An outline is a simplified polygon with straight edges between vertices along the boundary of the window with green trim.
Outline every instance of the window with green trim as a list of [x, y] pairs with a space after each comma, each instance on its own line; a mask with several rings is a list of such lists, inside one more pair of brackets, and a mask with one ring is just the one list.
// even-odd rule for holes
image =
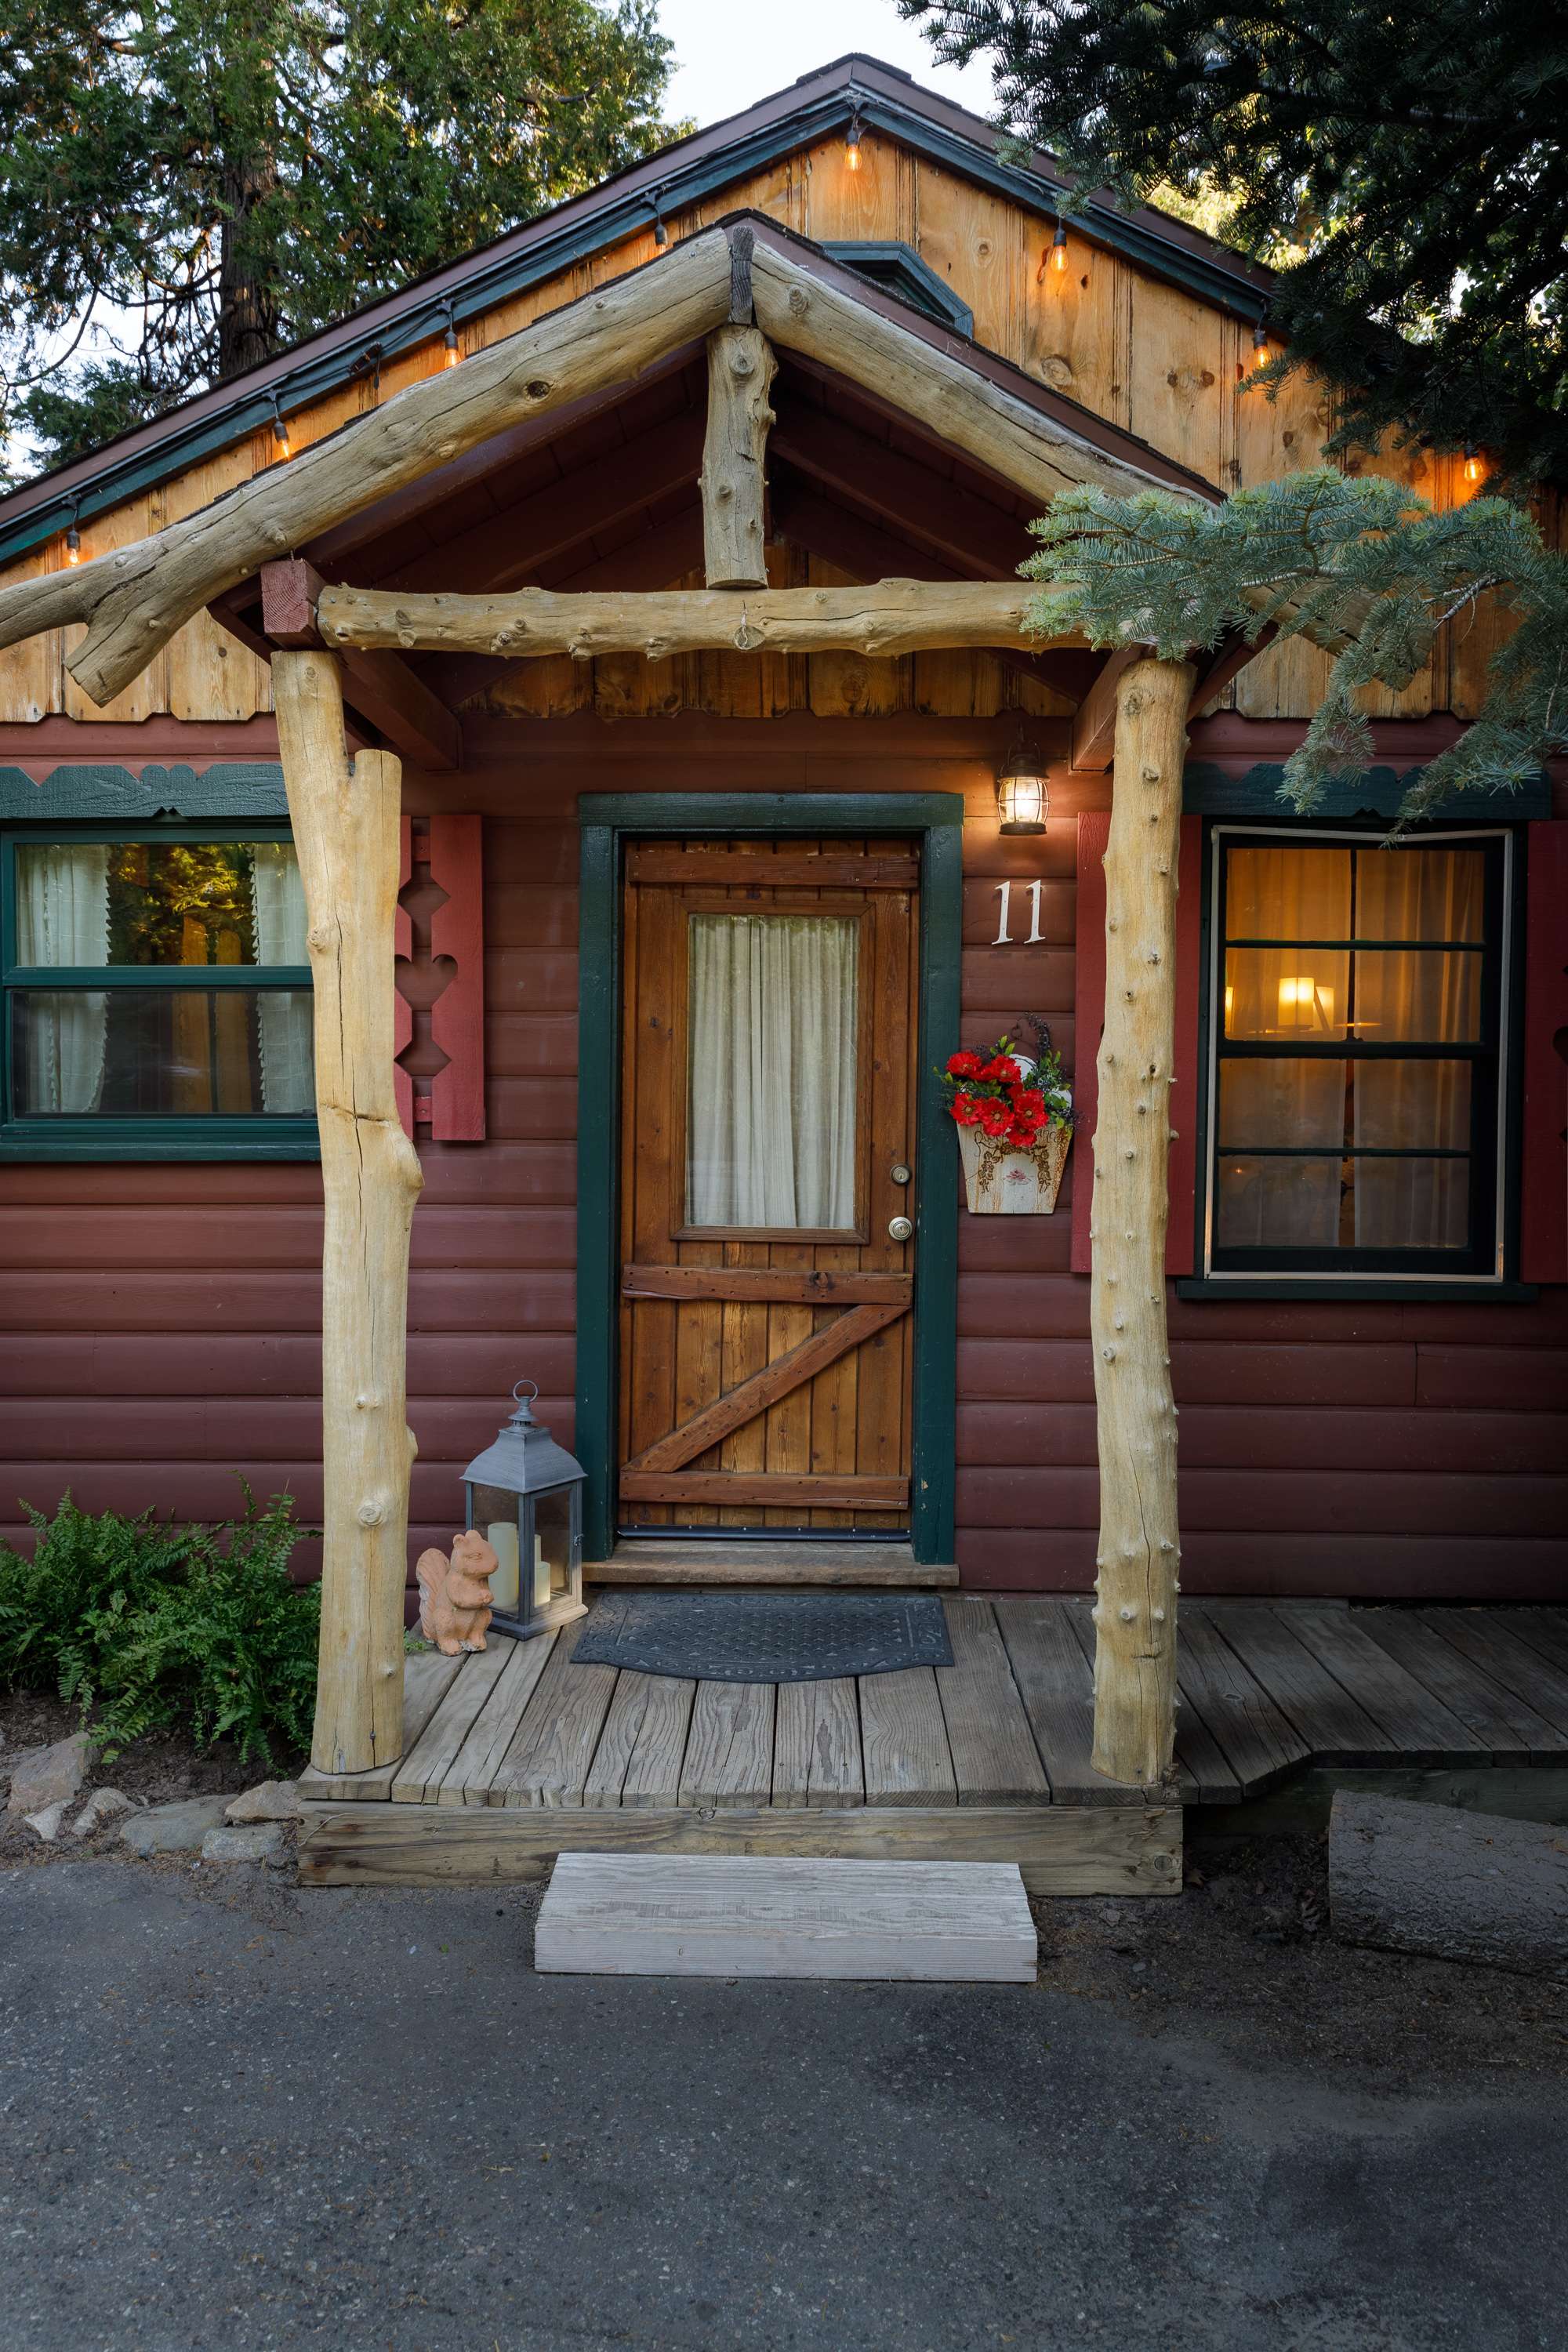
[[286, 827], [205, 824], [142, 830], [8, 827], [0, 845], [0, 953], [5, 1003], [0, 1041], [0, 1152], [14, 1158], [312, 1157], [316, 1150], [311, 1000], [303, 892], [294, 849]]
[[1211, 1275], [1502, 1279], [1506, 1272], [1509, 1047], [1519, 996], [1512, 971], [1513, 845], [1507, 829], [1448, 831], [1388, 844], [1368, 834], [1215, 826], [1211, 834], [1205, 1268]]

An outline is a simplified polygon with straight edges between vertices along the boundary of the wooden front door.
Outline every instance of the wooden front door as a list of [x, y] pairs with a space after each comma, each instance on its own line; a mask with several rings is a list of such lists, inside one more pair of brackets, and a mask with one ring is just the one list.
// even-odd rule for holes
[[919, 862], [912, 843], [788, 840], [631, 844], [625, 881], [619, 1522], [623, 1530], [905, 1530], [910, 1523], [912, 1243], [889, 1231], [894, 1219], [913, 1219]]

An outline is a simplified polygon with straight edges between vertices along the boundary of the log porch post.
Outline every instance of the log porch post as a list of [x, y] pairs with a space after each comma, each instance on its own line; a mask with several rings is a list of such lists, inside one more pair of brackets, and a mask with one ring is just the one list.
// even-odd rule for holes
[[1175, 1415], [1170, 1373], [1165, 1294], [1169, 1095], [1173, 1077], [1175, 901], [1185, 728], [1196, 673], [1189, 663], [1142, 658], [1118, 679], [1111, 819], [1106, 856], [1106, 984], [1094, 1152], [1091, 1319], [1100, 1482], [1100, 1525], [1097, 1560], [1093, 1768], [1113, 1780], [1153, 1787], [1164, 1781], [1173, 1761], [1179, 1550]]
[[401, 761], [383, 751], [346, 756], [339, 659], [327, 652], [278, 651], [272, 677], [286, 791], [306, 898], [314, 998], [315, 1087], [323, 1178], [322, 1388], [323, 1539], [321, 1643], [312, 1761], [323, 1774], [350, 1774], [393, 1763], [400, 1754], [409, 1479], [416, 1442], [406, 1425], [405, 1334], [410, 1225], [423, 1179], [416, 1154], [400, 1124], [394, 1089], [395, 920], [399, 880]]

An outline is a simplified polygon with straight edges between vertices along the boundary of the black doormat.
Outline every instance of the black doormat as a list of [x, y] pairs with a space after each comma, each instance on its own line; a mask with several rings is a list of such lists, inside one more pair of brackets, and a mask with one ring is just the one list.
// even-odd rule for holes
[[601, 1594], [576, 1643], [574, 1660], [679, 1678], [750, 1683], [790, 1683], [888, 1673], [916, 1666], [948, 1666], [953, 1663], [941, 1601], [933, 1596], [807, 1591], [789, 1592], [627, 1591]]

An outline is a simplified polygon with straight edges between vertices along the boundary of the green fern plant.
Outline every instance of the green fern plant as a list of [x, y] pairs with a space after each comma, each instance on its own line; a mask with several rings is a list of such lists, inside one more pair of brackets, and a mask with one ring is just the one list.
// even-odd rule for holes
[[136, 1518], [82, 1513], [68, 1494], [51, 1517], [25, 1505], [37, 1539], [32, 1559], [0, 1545], [0, 1684], [54, 1688], [80, 1709], [106, 1758], [148, 1734], [183, 1733], [200, 1746], [232, 1738], [244, 1755], [270, 1766], [276, 1754], [309, 1746], [320, 1626], [319, 1589], [292, 1583], [287, 1570], [295, 1544], [310, 1531], [295, 1525], [291, 1498], [277, 1496], [262, 1509], [242, 1479], [243, 1514], [218, 1526], [180, 1526], [148, 1512]]

